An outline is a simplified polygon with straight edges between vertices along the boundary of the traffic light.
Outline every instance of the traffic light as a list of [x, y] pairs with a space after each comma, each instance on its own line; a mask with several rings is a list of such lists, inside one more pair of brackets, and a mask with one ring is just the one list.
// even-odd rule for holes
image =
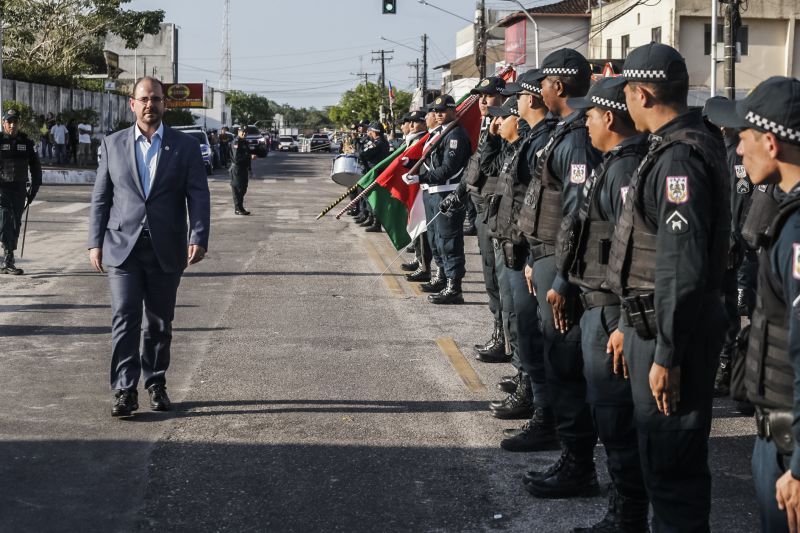
[[396, 14], [397, 5], [396, 4], [397, 0], [382, 0], [382, 4], [383, 14]]

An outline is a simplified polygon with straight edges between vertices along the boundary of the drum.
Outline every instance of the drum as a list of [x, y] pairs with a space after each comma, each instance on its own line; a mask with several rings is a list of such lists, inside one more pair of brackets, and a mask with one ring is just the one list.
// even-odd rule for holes
[[359, 179], [363, 176], [363, 170], [362, 166], [359, 162], [357, 156], [350, 154], [341, 154], [334, 159], [332, 166], [331, 179], [336, 183], [345, 187], [351, 187], [356, 184]]

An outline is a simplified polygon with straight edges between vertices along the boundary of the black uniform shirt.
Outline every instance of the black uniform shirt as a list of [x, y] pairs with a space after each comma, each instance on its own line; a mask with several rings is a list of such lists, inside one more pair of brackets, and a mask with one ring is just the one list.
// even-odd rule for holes
[[[30, 188], [28, 194], [29, 201], [36, 195], [42, 183], [42, 171], [40, 162], [35, 149], [34, 141], [21, 132], [12, 137], [0, 129], [0, 157], [11, 157], [17, 160], [25, 160], [29, 170]], [[24, 189], [26, 186], [24, 182], [18, 182], [14, 183], [0, 183], [0, 186], [12, 188], [20, 188]], [[13, 165], [9, 165], [9, 170]]]
[[363, 162], [367, 169], [367, 170], [371, 169], [386, 158], [392, 152], [388, 142], [385, 137], [382, 135], [375, 139], [367, 139], [366, 143], [363, 145], [358, 155], [359, 159]]
[[637, 134], [625, 139], [603, 156], [603, 161], [606, 166], [605, 176], [596, 197], [599, 211], [604, 221], [618, 221], [621, 215], [628, 189], [628, 185], [633, 174], [641, 161], [641, 157], [632, 155], [624, 157], [617, 156], [623, 148], [639, 144], [647, 144], [647, 138], [646, 134]]
[[234, 154], [234, 165], [240, 170], [251, 168], [251, 151], [246, 139], [237, 137], [233, 140], [232, 147]]
[[447, 184], [453, 178], [459, 176], [465, 167], [472, 153], [471, 142], [466, 130], [461, 125], [457, 125], [448, 132], [428, 154], [425, 161], [428, 171], [420, 176], [420, 182], [429, 184], [434, 186]]

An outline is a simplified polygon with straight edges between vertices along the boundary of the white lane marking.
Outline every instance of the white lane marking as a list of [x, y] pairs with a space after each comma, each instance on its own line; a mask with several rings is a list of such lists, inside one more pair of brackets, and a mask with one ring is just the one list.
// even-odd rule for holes
[[262, 179], [263, 183], [268, 184], [273, 184], [277, 183], [277, 180], [275, 179]]
[[299, 220], [299, 209], [278, 209], [275, 217], [279, 220]]
[[31, 207], [35, 207], [35, 206], [44, 204], [48, 203], [47, 201], [39, 200], [34, 200], [30, 205]]
[[308, 180], [305, 178], [295, 178], [294, 182], [296, 183], [305, 184], [303, 183], [308, 183]]
[[48, 213], [71, 214], [88, 208], [91, 204], [87, 202], [76, 202], [57, 207], [42, 210], [44, 211], [41, 212]]

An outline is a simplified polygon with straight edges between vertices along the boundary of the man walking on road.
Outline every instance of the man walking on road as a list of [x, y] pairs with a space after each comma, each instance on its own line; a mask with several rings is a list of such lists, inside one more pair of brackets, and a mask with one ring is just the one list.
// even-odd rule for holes
[[137, 118], [135, 126], [105, 137], [92, 198], [88, 242], [90, 262], [97, 271], [104, 272], [103, 263], [108, 267], [112, 302], [112, 341], [111, 386], [116, 392], [111, 416], [128, 416], [138, 409], [137, 385], [141, 374], [150, 396], [150, 405], [153, 410], [169, 410], [171, 405], [166, 390], [165, 374], [169, 366], [173, 319], [177, 291], [183, 269], [203, 259], [208, 245], [210, 218], [210, 196], [203, 162], [193, 138], [163, 125], [164, 101], [163, 85], [157, 79], [145, 77], [135, 83], [130, 105]]

